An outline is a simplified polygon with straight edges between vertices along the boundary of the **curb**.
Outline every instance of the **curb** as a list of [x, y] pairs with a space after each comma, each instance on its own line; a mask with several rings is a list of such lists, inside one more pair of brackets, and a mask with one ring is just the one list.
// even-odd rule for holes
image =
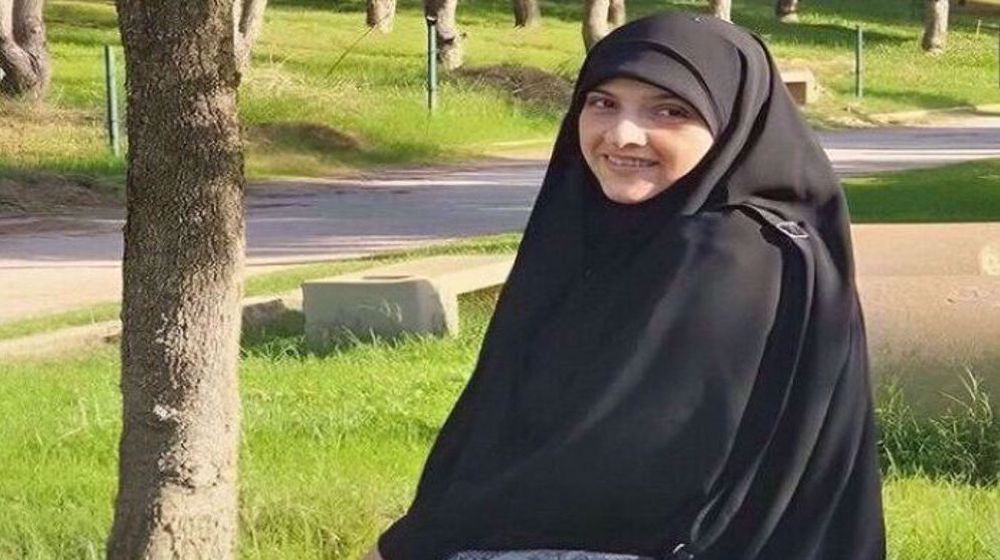
[[1000, 116], [1000, 104], [981, 104], [977, 105], [968, 105], [934, 109], [880, 113], [871, 113], [866, 116], [874, 121], [880, 121], [888, 123], [896, 121], [902, 121], [925, 118], [938, 115], [960, 114], [967, 113], [991, 113]]
[[[0, 363], [18, 360], [48, 358], [52, 358], [100, 345], [114, 343], [120, 340], [122, 326], [119, 319], [92, 324], [65, 328], [48, 332], [0, 341]], [[301, 315], [302, 301], [301, 289], [280, 294], [250, 297], [243, 300], [242, 328], [243, 332], [265, 329], [273, 325], [285, 324], [290, 315]]]

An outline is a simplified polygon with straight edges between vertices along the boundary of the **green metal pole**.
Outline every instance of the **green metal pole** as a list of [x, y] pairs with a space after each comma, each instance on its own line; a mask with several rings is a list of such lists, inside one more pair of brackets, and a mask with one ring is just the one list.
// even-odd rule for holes
[[427, 95], [428, 113], [434, 113], [437, 103], [437, 65], [436, 26], [436, 17], [432, 16], [426, 16], [427, 26], [427, 88]]
[[998, 67], [998, 87], [1000, 87], [1000, 22], [998, 22], [997, 29], [997, 53], [998, 59], [997, 57]]
[[115, 157], [120, 157], [119, 123], [114, 55], [111, 45], [104, 45], [104, 52], [105, 72], [106, 84], [107, 128], [111, 150]]
[[855, 95], [859, 98], [863, 97], [863, 31], [861, 25], [856, 26], [855, 55]]

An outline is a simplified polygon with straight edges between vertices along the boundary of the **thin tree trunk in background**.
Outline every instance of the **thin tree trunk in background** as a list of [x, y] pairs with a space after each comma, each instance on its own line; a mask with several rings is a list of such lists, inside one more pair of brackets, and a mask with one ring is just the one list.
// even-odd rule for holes
[[237, 372], [244, 245], [243, 158], [237, 96], [240, 75], [232, 0], [200, 2], [146, 2], [142, 0], [117, 0], [118, 19], [126, 59], [128, 116], [127, 219], [124, 231], [122, 370], [123, 428], [120, 441], [119, 484], [107, 554], [108, 559], [208, 558], [223, 560], [234, 558], [237, 532], [237, 463], [241, 416]]
[[727, 21], [731, 21], [731, 0], [709, 0], [710, 9], [712, 14], [714, 16]]
[[775, 11], [776, 17], [783, 22], [798, 22], [798, 16], [799, 0], [777, 0]]
[[0, 95], [8, 97], [19, 97], [31, 99], [40, 99], [47, 91], [51, 78], [51, 63], [46, 44], [46, 30], [43, 18], [44, 0], [0, 0]]
[[445, 70], [451, 70], [460, 67], [464, 61], [464, 49], [462, 41], [462, 35], [456, 23], [457, 0], [425, 0], [425, 15], [434, 16], [437, 20], [436, 32], [437, 48], [437, 60]]
[[367, 4], [366, 23], [369, 27], [373, 27], [380, 32], [385, 33], [390, 33], [393, 27], [396, 8], [396, 0], [367, 0]]
[[922, 49], [933, 54], [943, 52], [946, 44], [948, 26], [949, 10], [949, 4], [948, 0], [924, 0], [924, 32], [922, 40]]
[[626, 7], [625, 0], [610, 0], [608, 22], [611, 30], [612, 29], [619, 27], [626, 22]]
[[541, 25], [541, 15], [538, 0], [512, 0], [513, 9], [515, 18], [515, 27], [535, 27]]
[[610, 31], [609, 23], [610, 17], [610, 0], [584, 0], [584, 13], [582, 29], [582, 33], [586, 50], [590, 51], [590, 48]]
[[263, 22], [263, 17], [266, 6], [268, 0], [235, 0], [233, 5], [234, 11], [233, 21], [235, 26], [236, 54], [239, 68], [241, 72], [246, 70], [250, 65], [252, 48], [260, 32]]

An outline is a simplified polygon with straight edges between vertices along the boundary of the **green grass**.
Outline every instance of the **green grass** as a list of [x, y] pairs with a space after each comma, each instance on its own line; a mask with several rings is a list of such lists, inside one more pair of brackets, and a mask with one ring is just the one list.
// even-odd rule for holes
[[[561, 116], [558, 106], [515, 99], [508, 92], [471, 80], [458, 80], [444, 73], [440, 91], [440, 112], [427, 120], [424, 108], [424, 69], [425, 27], [419, 2], [401, 1], [394, 31], [390, 35], [365, 34], [363, 1], [356, 0], [328, 3], [315, 0], [284, 0], [269, 4], [263, 31], [241, 93], [240, 109], [249, 133], [247, 168], [251, 176], [319, 175], [343, 169], [402, 162], [421, 162], [463, 159], [487, 151], [495, 143], [552, 137]], [[954, 13], [947, 54], [928, 58], [919, 51], [920, 22], [910, 0], [837, 0], [804, 4], [801, 24], [780, 24], [772, 18], [773, 0], [747, 0], [734, 6], [734, 20], [764, 35], [783, 66], [809, 66], [816, 72], [823, 91], [822, 99], [808, 110], [813, 121], [831, 123], [855, 120], [873, 112], [947, 107], [996, 102], [995, 36], [988, 32], [975, 35], [973, 16]], [[123, 163], [108, 155], [102, 131], [103, 111], [102, 44], [118, 44], [114, 6], [109, 0], [52, 0], [45, 5], [55, 76], [47, 104], [40, 108], [0, 102], [0, 174], [7, 170], [42, 170], [122, 176]], [[509, 2], [473, 0], [459, 7], [459, 23], [467, 35], [467, 68], [516, 63], [573, 79], [584, 55], [579, 28], [579, 1], [542, 1], [543, 27], [530, 30], [512, 29]], [[852, 98], [853, 27], [861, 23], [866, 31], [866, 96], [862, 102]], [[664, 8], [704, 9], [703, 0], [635, 0], [628, 5], [630, 19]], [[119, 82], [124, 72], [119, 50]]]
[[[485, 291], [461, 297], [462, 333], [454, 339], [412, 337], [396, 343], [361, 344], [322, 357], [305, 352], [300, 334], [245, 343], [241, 371], [245, 441], [241, 453], [240, 558], [257, 560], [355, 559], [369, 547], [380, 530], [403, 511], [408, 504], [430, 442], [469, 375], [497, 292]], [[0, 365], [0, 557], [26, 559], [86, 559], [103, 557], [115, 490], [117, 442], [120, 428], [117, 351], [110, 347], [71, 360], [18, 362]], [[1000, 560], [1000, 486], [973, 486], [939, 474], [905, 473], [897, 468], [887, 475], [884, 493], [891, 560]], [[886, 422], [891, 437], [899, 423]]]
[[882, 222], [972, 222], [1000, 220], [1000, 158], [933, 168], [880, 174], [859, 178], [851, 178], [844, 181], [852, 218], [855, 223]]

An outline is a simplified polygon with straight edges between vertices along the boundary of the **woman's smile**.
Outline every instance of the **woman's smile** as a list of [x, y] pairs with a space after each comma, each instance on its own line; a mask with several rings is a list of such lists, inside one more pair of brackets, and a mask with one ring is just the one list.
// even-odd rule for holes
[[617, 156], [606, 154], [605, 159], [606, 163], [613, 169], [617, 171], [631, 172], [648, 169], [659, 164], [654, 160], [633, 157], [621, 156]]

